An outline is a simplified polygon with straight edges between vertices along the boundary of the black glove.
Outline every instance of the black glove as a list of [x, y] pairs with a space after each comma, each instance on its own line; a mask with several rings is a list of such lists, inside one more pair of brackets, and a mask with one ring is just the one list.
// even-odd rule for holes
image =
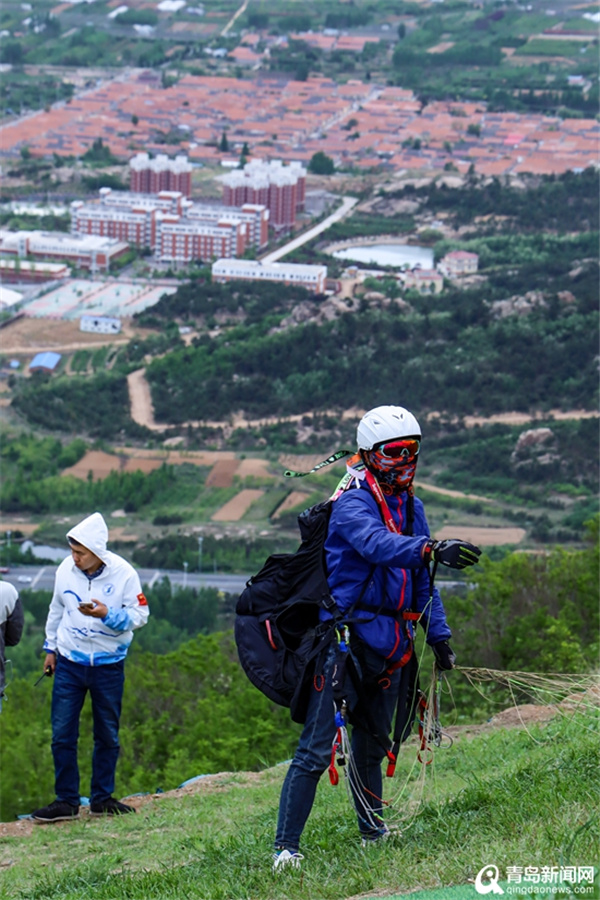
[[456, 569], [462, 569], [477, 563], [482, 551], [476, 546], [467, 541], [463, 541], [458, 539], [448, 539], [440, 541], [434, 541], [431, 550], [431, 558], [435, 561], [445, 566]]
[[454, 653], [447, 640], [443, 640], [432, 645], [432, 649], [435, 657], [438, 668], [445, 670], [450, 670], [455, 666], [456, 656]]

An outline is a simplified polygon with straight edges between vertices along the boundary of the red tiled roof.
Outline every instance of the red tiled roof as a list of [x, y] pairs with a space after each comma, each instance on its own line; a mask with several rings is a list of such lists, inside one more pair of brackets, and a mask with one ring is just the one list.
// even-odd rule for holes
[[[194, 159], [220, 159], [214, 147], [202, 148], [202, 143], [218, 141], [226, 126], [231, 135], [250, 142], [270, 141], [267, 153], [307, 160], [317, 149], [364, 167], [380, 163], [377, 152], [387, 155], [386, 165], [402, 168], [442, 167], [449, 160], [462, 171], [473, 163], [482, 174], [496, 174], [513, 171], [561, 172], [595, 163], [600, 126], [595, 120], [568, 120], [515, 113], [486, 113], [482, 104], [435, 101], [423, 109], [411, 92], [394, 86], [377, 87], [354, 80], [340, 86], [321, 76], [302, 82], [259, 76], [253, 80], [185, 75], [178, 84], [164, 90], [155, 79], [147, 80], [138, 74], [127, 81], [112, 81], [73, 99], [70, 103], [0, 127], [0, 145], [3, 155], [13, 155], [26, 144], [34, 154], [82, 154], [98, 136], [106, 140], [113, 152], [126, 158], [132, 154], [132, 147], [166, 149], [155, 141], [155, 135], [185, 124], [190, 130], [190, 141], [200, 145], [189, 152]], [[354, 117], [359, 137], [351, 141], [344, 125]], [[237, 48], [238, 58], [252, 60], [257, 56], [247, 47]], [[413, 137], [422, 140], [419, 153], [402, 144]], [[481, 125], [481, 135], [466, 134], [471, 121]], [[455, 145], [462, 140], [460, 153], [448, 154], [446, 144]], [[134, 113], [140, 119], [135, 127], [130, 121]]]

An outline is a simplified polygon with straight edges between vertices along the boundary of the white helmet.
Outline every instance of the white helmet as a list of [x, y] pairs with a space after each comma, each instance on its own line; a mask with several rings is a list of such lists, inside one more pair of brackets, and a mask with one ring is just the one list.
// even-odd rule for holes
[[357, 440], [358, 448], [364, 450], [370, 450], [375, 446], [384, 442], [398, 438], [422, 436], [419, 424], [414, 415], [404, 408], [397, 406], [380, 406], [365, 413], [357, 428]]

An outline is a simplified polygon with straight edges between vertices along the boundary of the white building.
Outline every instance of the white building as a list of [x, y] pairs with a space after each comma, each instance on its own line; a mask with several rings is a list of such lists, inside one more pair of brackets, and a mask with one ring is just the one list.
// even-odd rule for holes
[[80, 331], [85, 332], [107, 334], [115, 334], [121, 332], [121, 320], [117, 317], [82, 315], [80, 319]]
[[3, 311], [18, 304], [23, 298], [23, 294], [8, 288], [0, 284], [0, 310]]
[[448, 277], [458, 277], [462, 275], [475, 274], [478, 270], [478, 254], [461, 250], [448, 252], [438, 264], [438, 270], [444, 275]]
[[443, 276], [437, 270], [419, 269], [408, 270], [404, 274], [404, 284], [407, 289], [414, 289], [423, 294], [441, 293], [443, 289]]
[[281, 282], [288, 285], [299, 285], [316, 293], [324, 293], [326, 284], [327, 268], [323, 265], [311, 265], [287, 263], [263, 263], [255, 261], [224, 258], [216, 261], [212, 266], [212, 275], [214, 280], [218, 282], [225, 282], [233, 280], [247, 280]]
[[60, 232], [24, 231], [15, 232], [0, 230], [0, 253], [13, 255], [20, 258], [32, 257], [38, 259], [70, 262], [79, 267], [88, 268], [93, 272], [108, 270], [111, 263], [128, 251], [128, 244], [118, 240], [92, 235], [67, 234]]

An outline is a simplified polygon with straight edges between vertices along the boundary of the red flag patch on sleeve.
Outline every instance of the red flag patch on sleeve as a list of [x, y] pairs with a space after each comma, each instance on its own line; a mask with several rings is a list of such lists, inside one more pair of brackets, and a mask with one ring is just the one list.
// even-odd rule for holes
[[142, 593], [141, 593], [137, 595], [137, 599], [140, 606], [148, 606], [148, 603], [146, 598], [144, 594]]

